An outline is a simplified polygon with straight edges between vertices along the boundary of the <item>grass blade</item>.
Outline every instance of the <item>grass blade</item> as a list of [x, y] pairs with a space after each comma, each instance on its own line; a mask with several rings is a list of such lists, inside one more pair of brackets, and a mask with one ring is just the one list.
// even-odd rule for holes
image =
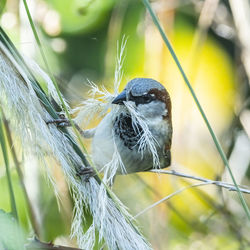
[[38, 221], [37, 221], [35, 213], [30, 199], [26, 188], [25, 186], [23, 173], [22, 172], [21, 166], [18, 160], [15, 148], [13, 144], [13, 142], [10, 130], [8, 121], [6, 119], [3, 111], [2, 110], [3, 122], [3, 123], [5, 127], [6, 136], [11, 153], [14, 164], [16, 168], [17, 173], [19, 178], [20, 185], [23, 191], [24, 197], [25, 198], [29, 214], [30, 221], [35, 234], [38, 238], [40, 236], [40, 232], [39, 225]]
[[[9, 157], [8, 159], [7, 145], [5, 139], [5, 135], [4, 130], [2, 117], [0, 120], [0, 143], [4, 160], [6, 170], [6, 174], [9, 191], [11, 207], [11, 211], [17, 222], [18, 220], [18, 215], [17, 210], [14, 193], [11, 177], [10, 172]], [[1, 108], [0, 110], [1, 112]], [[2, 115], [2, 112], [1, 113]]]
[[249, 220], [250, 220], [250, 212], [246, 202], [241, 192], [232, 172], [225, 154], [220, 143], [215, 134], [210, 124], [200, 103], [188, 79], [172, 46], [160, 24], [158, 19], [153, 10], [148, 0], [142, 0], [145, 6], [149, 12], [152, 18], [152, 19], [160, 33], [164, 42], [166, 45], [178, 68], [191, 94], [206, 125], [209, 131], [211, 136], [223, 162], [226, 167], [237, 190], [238, 195], [241, 203]]
[[[31, 15], [29, 9], [28, 5], [26, 0], [23, 0], [24, 5], [26, 13], [27, 14], [30, 25], [39, 49], [39, 51], [41, 55], [47, 71], [54, 85], [59, 98], [66, 115], [70, 122], [72, 127], [73, 128], [81, 147], [83, 150], [89, 162], [91, 162], [90, 157], [89, 159], [88, 154], [82, 142], [81, 137], [75, 126], [75, 125], [71, 118], [68, 110], [62, 96], [55, 78], [51, 71], [47, 60], [44, 52], [43, 47], [37, 32]], [[98, 176], [98, 173], [96, 169], [95, 169], [96, 172]], [[89, 165], [91, 164], [86, 164]]]

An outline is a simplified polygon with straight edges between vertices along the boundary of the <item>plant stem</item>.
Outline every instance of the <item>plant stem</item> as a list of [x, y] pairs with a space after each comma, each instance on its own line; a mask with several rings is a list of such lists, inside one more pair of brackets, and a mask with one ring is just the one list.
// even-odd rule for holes
[[[224, 182], [212, 180], [205, 178], [197, 176], [193, 176], [188, 174], [182, 173], [172, 170], [152, 169], [154, 170], [150, 170], [150, 172], [161, 174], [164, 174], [178, 176], [184, 178], [196, 180], [202, 182], [209, 184], [213, 184], [220, 187], [227, 189], [230, 191], [237, 191], [236, 187], [232, 184]], [[243, 193], [250, 194], [250, 188], [244, 187], [239, 187], [240, 191]]]
[[86, 149], [85, 148], [81, 139], [81, 136], [70, 116], [69, 112], [64, 101], [55, 78], [52, 73], [50, 69], [41, 43], [32, 18], [26, 0], [23, 0], [24, 5], [30, 24], [37, 43], [38, 44], [39, 50], [45, 64], [46, 69], [55, 87], [61, 103], [64, 111], [65, 111], [66, 116], [69, 120], [72, 127], [77, 137], [79, 143], [84, 153], [84, 156], [83, 154], [77, 145], [69, 138], [72, 141], [74, 150], [80, 155], [83, 161], [85, 166], [89, 167], [90, 166], [94, 169], [96, 174], [93, 178], [100, 184], [102, 183], [105, 187], [106, 190], [109, 197], [114, 203], [119, 211], [124, 217], [128, 223], [132, 226], [138, 235], [141, 235], [127, 215], [123, 213], [120, 207], [116, 197], [110, 189], [102, 180], [95, 166], [92, 162], [90, 158]]
[[[80, 134], [76, 128], [75, 124], [72, 120], [68, 110], [64, 101], [61, 93], [55, 78], [51, 71], [47, 60], [39, 37], [37, 32], [33, 21], [28, 7], [27, 2], [26, 0], [23, 0], [24, 5], [32, 30], [33, 33], [35, 37], [35, 39], [38, 45], [39, 51], [41, 55], [45, 65], [47, 71], [53, 83], [59, 98], [62, 106], [67, 118], [69, 121], [72, 127], [80, 145], [84, 153], [84, 157], [82, 157], [83, 162], [86, 167], [90, 167], [90, 166], [94, 169], [96, 174], [94, 177], [100, 185], [101, 181], [102, 182], [99, 174], [96, 168], [93, 164], [89, 156], [87, 151], [84, 146]], [[110, 196], [111, 196], [111, 194], [106, 184], [105, 186], [106, 188]], [[79, 151], [75, 146], [74, 144], [74, 149], [78, 151]]]
[[198, 183], [200, 184], [195, 184], [185, 187], [182, 188], [170, 194], [171, 195], [166, 196], [160, 200], [147, 207], [134, 216], [134, 220], [135, 219], [149, 210], [164, 202], [177, 195], [186, 190], [194, 187], [198, 187], [206, 185], [208, 185], [208, 183]]
[[[15, 218], [18, 223], [19, 219], [18, 221], [18, 216], [17, 209], [15, 199], [13, 187], [11, 178], [9, 162], [8, 154], [6, 145], [5, 136], [3, 125], [3, 121], [1, 117], [0, 119], [0, 142], [3, 156], [5, 164], [7, 180], [8, 184], [10, 198], [11, 208], [11, 212], [12, 214]], [[1, 108], [0, 107], [0, 112], [1, 110], [2, 111]], [[2, 116], [2, 112], [1, 113]]]
[[17, 157], [16, 152], [14, 147], [12, 138], [8, 122], [5, 117], [3, 112], [2, 111], [3, 118], [3, 122], [5, 127], [6, 135], [8, 141], [9, 147], [11, 151], [12, 156], [19, 178], [20, 183], [23, 190], [24, 195], [28, 209], [31, 223], [35, 234], [38, 238], [40, 236], [39, 231], [39, 224], [36, 219], [35, 213], [33, 209], [32, 204], [30, 200], [28, 195], [27, 190], [24, 183], [24, 179], [20, 164]]

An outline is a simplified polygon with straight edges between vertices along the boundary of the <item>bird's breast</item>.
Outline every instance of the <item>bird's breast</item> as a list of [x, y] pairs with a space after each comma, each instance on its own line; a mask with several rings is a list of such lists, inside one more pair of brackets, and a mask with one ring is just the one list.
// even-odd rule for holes
[[[92, 143], [92, 150], [93, 160], [96, 166], [100, 170], [107, 164], [111, 162], [115, 149], [116, 148], [126, 169], [126, 173], [130, 173], [148, 170], [153, 167], [152, 153], [147, 146], [143, 152], [139, 150], [141, 137], [144, 132], [140, 124], [133, 122], [129, 113], [121, 113], [114, 118], [110, 113], [104, 117], [104, 118], [97, 127]], [[155, 145], [158, 151], [160, 163], [162, 162], [163, 149], [167, 138], [168, 128], [165, 121], [161, 118], [152, 120], [153, 121], [148, 120], [148, 127], [156, 143]], [[119, 174], [123, 173], [120, 166], [117, 172]]]
[[113, 125], [115, 137], [119, 143], [122, 143], [124, 147], [125, 147], [132, 151], [138, 146], [138, 142], [140, 138], [143, 131], [142, 132], [142, 127], [137, 123], [133, 124], [132, 119], [130, 115], [126, 113], [121, 113], [114, 121]]

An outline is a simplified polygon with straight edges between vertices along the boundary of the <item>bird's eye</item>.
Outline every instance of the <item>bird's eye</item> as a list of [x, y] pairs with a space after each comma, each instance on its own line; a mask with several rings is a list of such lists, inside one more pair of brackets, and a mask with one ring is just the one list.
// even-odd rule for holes
[[145, 103], [149, 103], [152, 99], [150, 95], [146, 95], [142, 96]]
[[133, 96], [132, 93], [130, 93], [129, 100], [133, 101], [137, 104], [136, 105], [142, 104], [146, 104], [149, 103], [155, 99], [155, 96], [151, 94], [147, 94], [140, 96]]

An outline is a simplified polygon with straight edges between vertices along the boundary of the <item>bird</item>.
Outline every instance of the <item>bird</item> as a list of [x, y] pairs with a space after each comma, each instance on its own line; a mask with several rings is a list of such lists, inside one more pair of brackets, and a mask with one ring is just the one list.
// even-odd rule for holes
[[[83, 130], [75, 123], [76, 127], [84, 138], [92, 138], [92, 160], [97, 170], [101, 171], [112, 162], [115, 151], [119, 154], [121, 164], [116, 170], [115, 174], [127, 174], [148, 171], [154, 168], [164, 168], [170, 166], [171, 162], [172, 126], [171, 102], [170, 95], [164, 86], [156, 80], [149, 78], [134, 78], [128, 82], [124, 89], [121, 93], [114, 97], [111, 104], [115, 107], [108, 113], [104, 117], [98, 125], [94, 129]], [[157, 166], [155, 166], [154, 159], [154, 155], [149, 147], [142, 148], [140, 143], [146, 126], [152, 136], [151, 138], [155, 143], [155, 149], [157, 156]], [[66, 119], [64, 114], [60, 113], [59, 119], [47, 121], [47, 124], [54, 123], [59, 127], [71, 126], [71, 123]], [[96, 174], [96, 170], [88, 166], [81, 169], [80, 175], [85, 175], [87, 180]], [[134, 120], [129, 105], [133, 107], [135, 112], [144, 120], [144, 126], [138, 121]]]
[[[164, 168], [170, 166], [171, 162], [172, 123], [171, 112], [171, 102], [169, 93], [163, 85], [154, 79], [148, 78], [136, 78], [129, 81], [122, 92], [113, 99], [112, 104], [116, 106], [116, 109], [112, 110], [104, 117], [96, 128], [92, 132], [92, 158], [95, 165], [98, 170], [103, 169], [103, 167], [111, 161], [115, 150], [118, 151], [123, 166], [119, 166], [116, 171], [116, 174], [128, 174], [138, 172], [148, 171], [154, 168]], [[145, 147], [143, 151], [140, 150], [140, 140], [143, 133], [143, 127], [139, 122], [134, 124], [132, 115], [127, 106], [128, 103], [133, 106], [135, 110], [143, 119], [147, 127], [155, 141], [155, 146], [158, 157], [158, 165], [154, 167], [154, 162], [153, 155], [149, 148]]]

